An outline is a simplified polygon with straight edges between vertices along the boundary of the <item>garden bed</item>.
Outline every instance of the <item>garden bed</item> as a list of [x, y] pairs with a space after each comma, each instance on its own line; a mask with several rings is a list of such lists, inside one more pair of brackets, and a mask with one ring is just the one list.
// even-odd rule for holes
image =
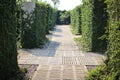
[[31, 80], [38, 66], [38, 64], [19, 64], [20, 69], [25, 73], [25, 76], [29, 79], [27, 80]]

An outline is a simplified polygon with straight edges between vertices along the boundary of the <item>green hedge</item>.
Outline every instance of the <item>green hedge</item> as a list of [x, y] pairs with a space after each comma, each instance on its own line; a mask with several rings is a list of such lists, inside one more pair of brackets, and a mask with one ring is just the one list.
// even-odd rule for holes
[[106, 34], [105, 34], [108, 41], [107, 52], [106, 51], [107, 55], [107, 58], [105, 62], [106, 66], [99, 70], [97, 70], [97, 74], [99, 75], [96, 75], [96, 73], [89, 73], [89, 77], [85, 80], [96, 80], [99, 76], [99, 80], [120, 80], [120, 0], [105, 0], [106, 5], [107, 4], [108, 20], [108, 25], [106, 30]]
[[109, 34], [107, 38], [108, 40], [108, 46], [107, 51], [108, 59], [106, 61], [106, 66], [105, 71], [106, 69], [105, 76], [104, 75], [105, 79], [114, 80], [120, 80], [120, 0], [106, 0], [107, 6], [107, 11], [109, 15], [108, 18], [109, 16], [108, 24], [108, 28], [106, 32], [109, 32], [106, 34]]
[[83, 5], [81, 10], [81, 14], [82, 30], [82, 45], [84, 50], [87, 51], [102, 51], [106, 49], [106, 40], [103, 40], [99, 39], [105, 32], [105, 28], [107, 24], [107, 16], [106, 16], [107, 14], [105, 10], [106, 6], [106, 4], [104, 4], [104, 0], [83, 0]]
[[46, 33], [48, 34], [50, 30], [52, 30], [56, 23], [56, 14], [57, 10], [52, 8], [48, 3], [47, 5], [47, 21], [46, 25], [47, 23], [46, 28]]
[[81, 34], [81, 6], [82, 5], [78, 6], [71, 11], [71, 16], [70, 14], [71, 20], [71, 25], [73, 34]]
[[18, 53], [17, 54], [16, 38], [16, 14], [15, 16], [16, 12], [16, 0], [4, 0], [0, 1], [0, 80], [18, 80], [16, 79], [9, 79], [11, 78], [15, 78], [13, 77], [19, 78], [16, 76], [18, 76], [20, 71], [18, 67], [17, 57]]
[[37, 3], [36, 6], [36, 11], [35, 9], [36, 16], [35, 20], [36, 28], [36, 37], [35, 35], [36, 39], [36, 47], [41, 47], [41, 45], [44, 45], [46, 41], [46, 29], [47, 21], [46, 23], [47, 19], [46, 21], [47, 13], [47, 5], [44, 3]]
[[[49, 33], [49, 30], [52, 29], [55, 24], [55, 16], [54, 18], [55, 14], [55, 11], [53, 9], [53, 8], [46, 4], [41, 2], [37, 3], [36, 4], [35, 11], [29, 14], [25, 14], [27, 15], [26, 17], [28, 18], [23, 18], [22, 27], [23, 27], [22, 31], [23, 29], [22, 44], [23, 48], [31, 48], [38, 47], [42, 47], [42, 45], [44, 45], [47, 39], [46, 37], [46, 33]], [[23, 17], [25, 15], [24, 13]], [[54, 13], [54, 16], [53, 14]]]
[[21, 8], [21, 3], [23, 2], [19, 1], [18, 1], [16, 2], [17, 6], [16, 16], [17, 28], [16, 26], [17, 39], [16, 38], [17, 42], [17, 48], [22, 48], [21, 40], [22, 34], [22, 22], [23, 14], [23, 10]]

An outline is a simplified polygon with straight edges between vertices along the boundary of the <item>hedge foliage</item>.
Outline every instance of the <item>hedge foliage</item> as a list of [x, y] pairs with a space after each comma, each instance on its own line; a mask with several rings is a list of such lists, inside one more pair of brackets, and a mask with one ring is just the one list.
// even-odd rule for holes
[[46, 28], [46, 33], [48, 34], [50, 30], [52, 30], [56, 23], [56, 20], [57, 10], [52, 8], [48, 3], [47, 5], [47, 21], [46, 25], [47, 23]]
[[71, 18], [71, 25], [73, 34], [81, 34], [81, 7], [83, 6], [79, 5], [81, 6], [78, 6], [72, 10], [70, 14]]
[[17, 54], [16, 39], [16, 15], [15, 16], [16, 12], [16, 0], [4, 0], [0, 1], [0, 80], [17, 80], [15, 79], [9, 79], [17, 76], [15, 75], [18, 74], [20, 71], [18, 67], [17, 56], [18, 52]]
[[[96, 73], [90, 73], [89, 78], [88, 76], [87, 80], [97, 80], [95, 79], [99, 77], [99, 80], [120, 80], [120, 0], [105, 0], [105, 2], [107, 5], [108, 19], [108, 23], [106, 31], [106, 34], [104, 34], [108, 37], [106, 37], [108, 41], [107, 52], [106, 51], [107, 55], [107, 58], [105, 62], [106, 66], [101, 69], [96, 71], [99, 75], [94, 74]], [[97, 76], [94, 76], [95, 75]]]
[[56, 24], [62, 25], [60, 24], [66, 24], [66, 25], [70, 24], [70, 11], [65, 11], [67, 10], [62, 11], [58, 10], [57, 13], [57, 17]]
[[106, 60], [106, 64], [105, 71], [107, 72], [103, 72], [106, 74], [104, 76], [106, 80], [108, 79], [111, 80], [120, 80], [120, 0], [106, 0], [107, 6], [107, 11], [109, 15], [107, 16], [109, 17], [108, 22], [108, 28], [106, 32], [108, 33], [106, 34], [109, 34], [107, 38], [108, 40], [108, 46], [107, 51], [108, 59]]
[[106, 49], [106, 40], [103, 40], [99, 39], [105, 32], [105, 28], [107, 24], [107, 14], [105, 10], [106, 6], [106, 3], [105, 5], [104, 0], [83, 0], [83, 3], [81, 11], [81, 19], [82, 25], [81, 23], [82, 29], [82, 45], [84, 50], [89, 51], [102, 51]]
[[48, 34], [50, 29], [51, 30], [55, 24], [56, 18], [55, 20], [56, 16], [56, 10], [54, 10], [51, 6], [41, 2], [37, 3], [36, 2], [36, 6], [34, 11], [29, 14], [26, 12], [24, 12], [22, 24], [22, 32], [23, 30], [22, 34], [23, 32], [22, 37], [22, 44], [23, 48], [31, 48], [38, 47], [42, 47], [42, 45], [44, 45], [47, 40], [46, 36], [47, 32]]

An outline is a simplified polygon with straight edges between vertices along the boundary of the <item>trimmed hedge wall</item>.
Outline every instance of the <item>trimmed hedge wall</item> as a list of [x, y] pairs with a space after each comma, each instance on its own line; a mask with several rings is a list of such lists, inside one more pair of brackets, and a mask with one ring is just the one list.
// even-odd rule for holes
[[73, 34], [81, 34], [81, 6], [82, 5], [78, 6], [72, 10], [70, 15], [71, 17], [71, 25]]
[[47, 21], [46, 23], [47, 19], [46, 21], [47, 13], [47, 5], [44, 3], [37, 3], [36, 6], [35, 11], [36, 15], [35, 20], [36, 27], [35, 25], [36, 29], [36, 37], [35, 35], [36, 39], [35, 43], [36, 41], [36, 46], [34, 47], [41, 47], [41, 45], [44, 45], [47, 39], [46, 36], [46, 27], [47, 23], [46, 25]]
[[23, 30], [22, 34], [23, 32], [22, 37], [22, 44], [23, 48], [29, 48], [42, 47], [45, 43], [47, 41], [46, 34], [49, 33], [49, 30], [53, 29], [53, 28], [55, 24], [56, 18], [55, 20], [56, 16], [55, 17], [56, 13], [55, 11], [51, 6], [41, 2], [38, 3], [35, 3], [35, 10], [29, 14], [26, 12], [24, 12], [22, 24], [23, 29], [22, 27], [22, 32]]
[[104, 72], [105, 74], [104, 76], [106, 80], [120, 80], [120, 0], [106, 0], [107, 6], [107, 11], [109, 15], [107, 16], [109, 17], [108, 24], [108, 28], [106, 32], [109, 34], [107, 40], [108, 38], [108, 46], [107, 51], [108, 59], [106, 61], [106, 67]]
[[105, 62], [106, 65], [105, 66], [98, 69], [94, 70], [96, 72], [91, 71], [93, 72], [90, 72], [88, 78], [85, 80], [97, 80], [95, 79], [100, 80], [120, 80], [120, 0], [105, 0], [106, 5], [107, 4], [108, 20], [108, 26], [107, 24], [106, 34], [105, 34], [108, 41], [107, 52], [106, 51], [107, 55], [107, 58]]
[[107, 24], [107, 14], [105, 10], [106, 6], [106, 3], [105, 5], [104, 0], [84, 0], [83, 3], [83, 5], [81, 10], [81, 14], [82, 30], [82, 45], [84, 50], [87, 51], [105, 51], [106, 47], [106, 40], [103, 40], [99, 39], [105, 32], [105, 28]]
[[18, 78], [19, 73], [20, 75], [20, 71], [18, 65], [17, 58], [18, 52], [17, 54], [16, 38], [16, 23], [17, 25], [16, 18], [16, 0], [1, 0], [0, 3], [0, 80], [17, 80]]
[[50, 30], [52, 30], [56, 23], [56, 16], [57, 10], [52, 8], [48, 3], [47, 5], [47, 21], [46, 25], [47, 23], [46, 28], [46, 33], [48, 34]]

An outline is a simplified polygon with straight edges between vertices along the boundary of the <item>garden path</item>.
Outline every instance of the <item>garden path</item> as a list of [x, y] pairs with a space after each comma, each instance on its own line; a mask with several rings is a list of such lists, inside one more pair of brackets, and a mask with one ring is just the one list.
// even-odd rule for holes
[[92, 52], [87, 53], [80, 50], [74, 41], [74, 36], [71, 32], [70, 27], [70, 25], [57, 25], [54, 30], [52, 35], [49, 35], [50, 38], [51, 36], [49, 44], [47, 48], [39, 49], [40, 48], [34, 49], [22, 49], [18, 50], [19, 54], [18, 59], [18, 63], [21, 64], [39, 64], [39, 65], [32, 79], [33, 80], [84, 80], [85, 75], [86, 75], [91, 68], [95, 68], [94, 67], [103, 63], [103, 58], [105, 58], [104, 55], [103, 55], [96, 53], [90, 53]]

